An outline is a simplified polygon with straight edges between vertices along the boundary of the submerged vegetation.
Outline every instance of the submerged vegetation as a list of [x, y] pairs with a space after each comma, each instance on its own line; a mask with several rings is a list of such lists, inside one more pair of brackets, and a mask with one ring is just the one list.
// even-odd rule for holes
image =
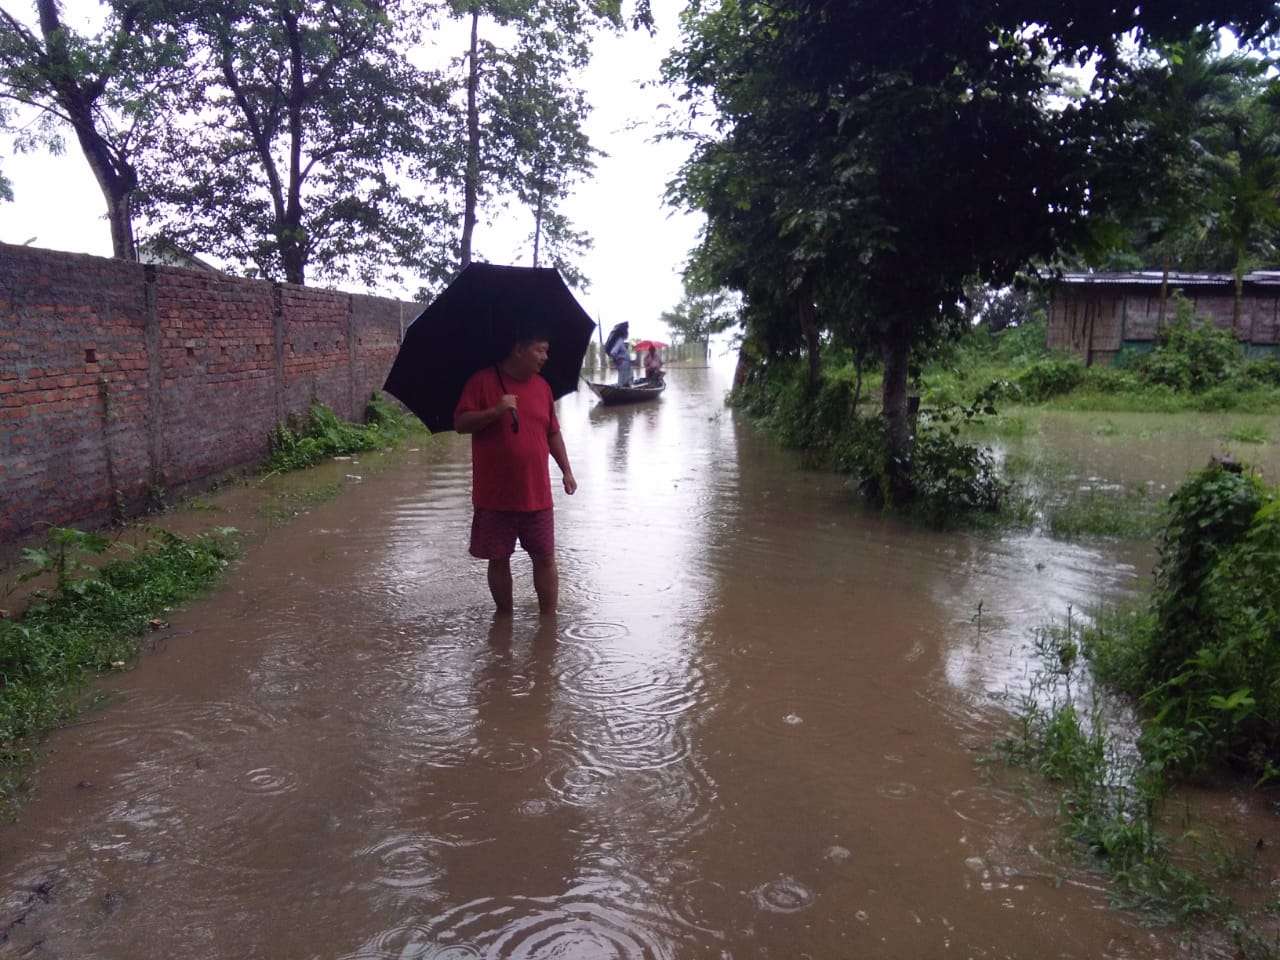
[[140, 548], [80, 530], [57, 528], [50, 531], [44, 546], [25, 550], [26, 565], [13, 586], [33, 585], [22, 613], [0, 620], [0, 804], [11, 801], [30, 756], [33, 743], [42, 734], [73, 717], [77, 711], [77, 692], [94, 676], [127, 666], [150, 631], [162, 625], [162, 617], [172, 608], [192, 598], [214, 582], [235, 552], [234, 529], [224, 528], [190, 539], [159, 530], [149, 530], [149, 538]]
[[[843, 471], [868, 505], [895, 509], [931, 525], [1038, 526], [1061, 538], [1086, 536], [1151, 537], [1157, 532], [1165, 504], [1158, 490], [1078, 483], [1062, 463], [997, 450], [1002, 439], [1022, 439], [1035, 432], [1042, 411], [1091, 411], [1101, 416], [1094, 433], [1103, 440], [1120, 434], [1107, 413], [1267, 413], [1280, 411], [1280, 364], [1276, 357], [1249, 358], [1230, 332], [1196, 320], [1185, 301], [1178, 302], [1178, 314], [1149, 353], [1122, 358], [1115, 366], [1086, 366], [1080, 359], [1048, 350], [1043, 316], [993, 333], [982, 324], [915, 371], [911, 386], [918, 401], [912, 455], [917, 497], [906, 505], [889, 496], [883, 421], [876, 415], [879, 398], [861, 390], [874, 371], [854, 352], [829, 345], [824, 356], [822, 381], [811, 387], [801, 361], [768, 363], [751, 369], [734, 390], [731, 401], [785, 445], [799, 450], [806, 467]], [[1222, 439], [1255, 444], [1268, 443], [1266, 428], [1250, 423], [1230, 428]]]
[[1169, 810], [1167, 802], [1179, 786], [1243, 777], [1260, 787], [1272, 787], [1280, 776], [1280, 600], [1280, 488], [1268, 488], [1233, 463], [1217, 463], [1195, 474], [1174, 494], [1159, 541], [1159, 561], [1150, 599], [1141, 607], [1103, 611], [1091, 621], [1072, 620], [1038, 631], [1035, 644], [1042, 668], [1018, 707], [1016, 730], [1002, 742], [1001, 756], [1044, 777], [1057, 789], [1065, 836], [1076, 848], [1109, 871], [1121, 902], [1168, 920], [1213, 920], [1226, 927], [1242, 957], [1280, 957], [1280, 941], [1261, 932], [1269, 927], [1242, 920], [1239, 908], [1219, 892], [1224, 879], [1246, 879], [1254, 868], [1252, 842], [1230, 850]]
[[411, 422], [382, 396], [374, 393], [366, 407], [364, 423], [354, 424], [341, 420], [322, 402], [316, 401], [311, 404], [305, 417], [293, 415], [288, 423], [278, 425], [270, 438], [270, 454], [261, 471], [267, 476], [314, 465], [328, 458], [384, 448], [402, 438], [412, 429]]

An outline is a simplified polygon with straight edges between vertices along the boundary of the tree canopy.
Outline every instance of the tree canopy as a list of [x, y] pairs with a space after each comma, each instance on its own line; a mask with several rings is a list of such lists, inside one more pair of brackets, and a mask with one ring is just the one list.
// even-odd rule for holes
[[[666, 63], [667, 78], [682, 88], [692, 110], [716, 116], [717, 130], [698, 145], [672, 189], [678, 199], [709, 218], [694, 270], [743, 293], [749, 334], [760, 333], [765, 355], [796, 347], [809, 350], [812, 380], [815, 325], [833, 336], [876, 343], [884, 366], [883, 414], [887, 439], [886, 466], [897, 498], [910, 499], [912, 431], [906, 412], [909, 353], [957, 328], [966, 282], [1006, 283], [1025, 267], [1067, 251], [1090, 254], [1115, 241], [1115, 217], [1137, 171], [1149, 171], [1125, 94], [1144, 48], [1186, 39], [1199, 30], [1231, 25], [1243, 38], [1275, 30], [1275, 5], [1252, 0], [1131, 5], [993, 0], [958, 5], [934, 0], [905, 4], [883, 0], [728, 0], [713, 7], [695, 2], [684, 20], [684, 42]], [[1087, 94], [1072, 97], [1063, 68], [1092, 71]]]
[[[35, 110], [34, 120], [19, 128], [15, 146], [20, 150], [46, 149], [61, 152], [65, 130], [72, 131], [104, 196], [114, 256], [132, 260], [135, 255], [133, 200], [139, 181], [137, 166], [139, 153], [146, 149], [163, 115], [163, 99], [181, 81], [183, 62], [182, 47], [164, 21], [164, 5], [157, 0], [129, 0], [111, 5], [101, 30], [81, 35], [64, 23], [57, 0], [35, 0], [36, 24], [32, 25], [6, 7], [0, 7], [0, 98], [17, 108]], [[11, 110], [0, 111], [0, 118], [7, 118]]]
[[[469, 259], [472, 233], [483, 215], [491, 219], [510, 202], [529, 208], [535, 252], [573, 275], [573, 261], [590, 240], [567, 219], [560, 206], [576, 179], [590, 170], [595, 152], [581, 129], [588, 108], [575, 76], [588, 59], [593, 30], [651, 26], [647, 0], [637, 0], [627, 16], [618, 0], [246, 0], [105, 0], [106, 24], [94, 36], [81, 36], [62, 23], [59, 0], [35, 0], [37, 26], [0, 6], [0, 97], [39, 109], [49, 122], [28, 129], [19, 146], [58, 148], [61, 130], [73, 129], [107, 199], [116, 257], [134, 258], [134, 220], [144, 235], [222, 260], [232, 271], [301, 283], [314, 279], [402, 282], [412, 276], [435, 288]], [[423, 40], [457, 18], [478, 20], [485, 13], [500, 27], [503, 45], [477, 36], [453, 63], [422, 64]]]

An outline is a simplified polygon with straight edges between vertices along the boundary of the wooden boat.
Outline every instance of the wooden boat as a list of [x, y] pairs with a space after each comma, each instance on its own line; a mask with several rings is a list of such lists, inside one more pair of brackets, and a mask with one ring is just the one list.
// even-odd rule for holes
[[587, 381], [587, 385], [603, 404], [617, 404], [630, 403], [652, 399], [660, 395], [665, 389], [664, 379], [637, 379], [631, 385], [625, 386]]

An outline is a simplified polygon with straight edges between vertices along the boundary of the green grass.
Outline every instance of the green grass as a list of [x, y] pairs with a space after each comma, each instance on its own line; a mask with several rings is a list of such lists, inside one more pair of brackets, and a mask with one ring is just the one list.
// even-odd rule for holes
[[1224, 435], [1224, 439], [1251, 444], [1266, 444], [1268, 440], [1268, 435], [1265, 429], [1259, 424], [1245, 424], [1229, 429]]
[[39, 737], [77, 715], [77, 695], [86, 681], [102, 673], [127, 667], [151, 630], [151, 621], [194, 597], [215, 581], [234, 552], [234, 531], [228, 528], [188, 540], [158, 529], [141, 548], [111, 543], [99, 535], [60, 528], [51, 531], [46, 547], [26, 550], [27, 567], [16, 581], [46, 582], [30, 596], [21, 615], [0, 621], [0, 806], [12, 804]]
[[1060, 539], [1077, 539], [1088, 536], [1130, 539], [1149, 538], [1157, 533], [1163, 518], [1164, 502], [1149, 495], [1144, 488], [1121, 491], [1091, 489], [1074, 491], [1060, 500], [1045, 505], [1043, 512], [1045, 524], [1051, 535]]
[[1102, 871], [1110, 878], [1112, 903], [1162, 924], [1212, 924], [1224, 929], [1240, 921], [1239, 911], [1222, 891], [1222, 871], [1232, 866], [1233, 857], [1206, 841], [1197, 848], [1186, 840], [1187, 836], [1206, 836], [1181, 823], [1178, 836], [1170, 834], [1163, 806], [1171, 789], [1160, 764], [1139, 756], [1113, 719], [1117, 712], [1086, 678], [1086, 624], [1068, 614], [1067, 624], [1049, 625], [1036, 631], [1033, 644], [1039, 665], [1017, 707], [1009, 732], [1001, 738], [988, 758], [1022, 769], [1049, 785], [1058, 799], [1057, 812], [1063, 846], [1089, 868]]
[[357, 424], [339, 420], [326, 405], [318, 402], [312, 404], [306, 416], [278, 426], [270, 438], [271, 451], [261, 471], [266, 476], [307, 468], [332, 457], [385, 448], [394, 444], [414, 429], [412, 422], [384, 399], [375, 394], [366, 408], [366, 423]]

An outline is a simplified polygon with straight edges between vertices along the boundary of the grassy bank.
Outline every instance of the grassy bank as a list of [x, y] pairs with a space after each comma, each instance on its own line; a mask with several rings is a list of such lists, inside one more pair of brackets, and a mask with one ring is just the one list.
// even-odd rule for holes
[[[117, 528], [110, 534], [63, 528], [50, 529], [43, 544], [23, 550], [23, 561], [4, 571], [8, 585], [0, 607], [7, 607], [0, 622], [0, 807], [11, 809], [42, 736], [73, 719], [86, 705], [85, 684], [106, 672], [128, 669], [154, 630], [163, 629], [168, 614], [213, 587], [238, 548], [238, 530], [218, 525], [215, 511], [195, 525], [202, 531], [183, 535], [159, 527], [164, 518], [154, 517], [151, 524]], [[338, 457], [393, 447], [414, 430], [413, 422], [377, 396], [369, 403], [364, 424], [341, 422], [322, 404], [313, 404], [305, 417], [297, 417], [273, 431], [270, 455], [257, 473], [260, 482]], [[292, 520], [298, 510], [273, 502], [268, 504], [271, 522]], [[327, 499], [345, 487], [329, 483], [322, 492], [306, 491], [305, 497]], [[192, 502], [194, 512], [205, 506]]]
[[[1215, 465], [1196, 473], [1173, 495], [1159, 539], [1159, 562], [1149, 601], [1128, 610], [1113, 609], [1038, 630], [1034, 643], [1041, 668], [1015, 706], [1015, 729], [1001, 742], [998, 756], [1046, 780], [1056, 792], [1065, 845], [1110, 875], [1117, 902], [1163, 921], [1208, 925], [1232, 942], [1236, 955], [1249, 958], [1280, 958], [1280, 918], [1268, 893], [1278, 876], [1268, 865], [1270, 836], [1222, 837], [1193, 820], [1177, 799], [1185, 787], [1209, 784], [1273, 792], [1280, 783], [1280, 603], [1273, 586], [1280, 581], [1280, 490], [1229, 466]], [[1245, 894], [1233, 900], [1228, 889]]]
[[40, 736], [77, 715], [85, 682], [105, 672], [127, 668], [153, 629], [159, 628], [169, 611], [197, 596], [215, 582], [235, 550], [234, 531], [227, 529], [188, 539], [155, 529], [140, 547], [93, 533], [61, 528], [50, 531], [45, 547], [27, 549], [25, 570], [15, 578], [15, 587], [35, 577], [46, 584], [23, 598], [23, 612], [0, 620], [0, 805], [11, 804]]

